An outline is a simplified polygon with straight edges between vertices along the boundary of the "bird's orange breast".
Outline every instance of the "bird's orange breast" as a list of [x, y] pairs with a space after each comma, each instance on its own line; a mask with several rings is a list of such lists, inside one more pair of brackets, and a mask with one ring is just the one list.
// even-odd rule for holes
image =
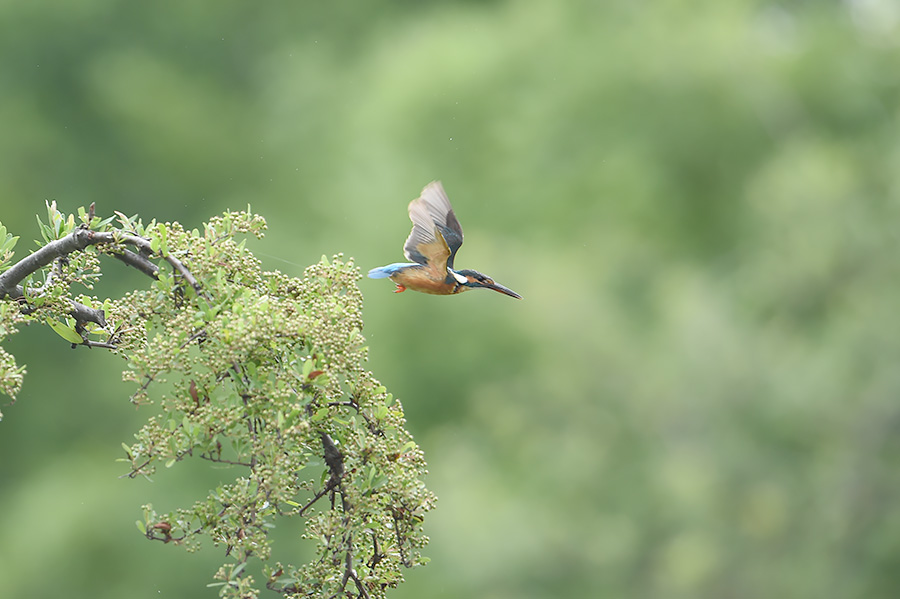
[[421, 267], [412, 267], [396, 273], [390, 276], [390, 279], [397, 284], [411, 290], [423, 293], [438, 295], [448, 295], [457, 293], [462, 289], [466, 289], [466, 287], [457, 285], [453, 282], [448, 282], [446, 277], [440, 280], [434, 279], [429, 268]]

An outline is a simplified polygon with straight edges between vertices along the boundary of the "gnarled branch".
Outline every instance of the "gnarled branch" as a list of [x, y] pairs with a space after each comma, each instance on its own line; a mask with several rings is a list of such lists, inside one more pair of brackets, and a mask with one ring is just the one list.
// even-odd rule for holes
[[[138, 248], [138, 253], [123, 249], [109, 253], [127, 265], [134, 267], [153, 279], [158, 279], [159, 267], [148, 258], [155, 253], [149, 240], [135, 235], [118, 232], [99, 232], [82, 225], [60, 239], [51, 241], [33, 253], [20, 260], [0, 275], [0, 299], [8, 297], [23, 304], [22, 311], [28, 314], [33, 309], [27, 305], [26, 290], [20, 283], [27, 277], [41, 269], [47, 267], [56, 259], [63, 259], [70, 254], [85, 250], [88, 246], [111, 245], [128, 245]], [[104, 311], [70, 300], [70, 309], [68, 313], [74, 318], [80, 330], [88, 322], [95, 323], [102, 327], [107, 327]], [[159, 254], [163, 259], [191, 285], [198, 294], [202, 294], [202, 287], [183, 262], [172, 256]], [[90, 347], [115, 347], [109, 343], [84, 342]], [[36, 295], [32, 290], [28, 289], [29, 295]]]

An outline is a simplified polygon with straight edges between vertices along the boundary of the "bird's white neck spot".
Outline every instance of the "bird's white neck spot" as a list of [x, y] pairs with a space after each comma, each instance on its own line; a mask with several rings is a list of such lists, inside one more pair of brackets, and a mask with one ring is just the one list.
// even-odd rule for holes
[[460, 274], [456, 272], [451, 270], [451, 272], [456, 280], [461, 284], [463, 284], [467, 282], [467, 278]]

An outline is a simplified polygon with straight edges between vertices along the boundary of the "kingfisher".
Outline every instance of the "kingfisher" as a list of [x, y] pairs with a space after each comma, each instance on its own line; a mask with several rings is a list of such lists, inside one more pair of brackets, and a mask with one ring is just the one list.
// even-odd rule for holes
[[402, 249], [409, 263], [395, 263], [371, 269], [367, 276], [374, 279], [390, 278], [396, 285], [395, 294], [409, 289], [420, 292], [437, 295], [454, 295], [470, 289], [479, 288], [491, 289], [520, 300], [519, 294], [493, 281], [491, 277], [476, 271], [467, 269], [453, 270], [454, 259], [463, 241], [463, 231], [440, 181], [434, 181], [425, 186], [418, 198], [410, 202], [408, 211], [413, 227]]

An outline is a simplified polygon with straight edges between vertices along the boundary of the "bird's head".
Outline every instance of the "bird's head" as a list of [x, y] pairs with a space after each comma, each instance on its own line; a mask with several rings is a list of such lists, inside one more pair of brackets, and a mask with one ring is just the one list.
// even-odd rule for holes
[[517, 299], [523, 299], [520, 295], [506, 287], [494, 282], [491, 277], [476, 271], [467, 269], [455, 271], [455, 273], [465, 279], [465, 281], [458, 277], [460, 284], [466, 288], [484, 288], [491, 289]]

